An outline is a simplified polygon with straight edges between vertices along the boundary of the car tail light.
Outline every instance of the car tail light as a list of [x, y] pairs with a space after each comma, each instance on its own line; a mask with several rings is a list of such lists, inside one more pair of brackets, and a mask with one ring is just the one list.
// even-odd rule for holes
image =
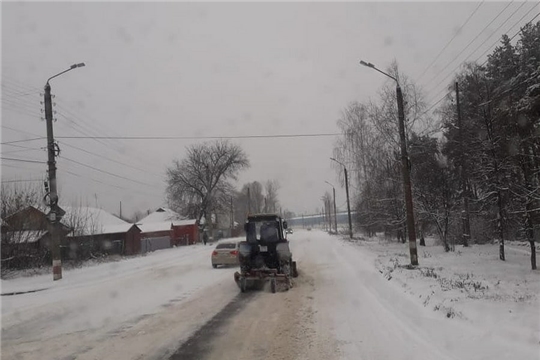
[[218, 254], [218, 252], [214, 250], [212, 253], [212, 256], [217, 256]]
[[231, 255], [235, 255], [235, 257], [238, 253], [238, 250], [234, 250], [230, 252]]

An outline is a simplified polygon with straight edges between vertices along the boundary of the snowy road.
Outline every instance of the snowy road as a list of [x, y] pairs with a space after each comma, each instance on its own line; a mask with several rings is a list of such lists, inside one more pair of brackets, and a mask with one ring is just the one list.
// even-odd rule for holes
[[[68, 272], [62, 281], [52, 288], [34, 293], [2, 297], [2, 357], [9, 359], [199, 359], [396, 359], [538, 359], [539, 346], [523, 340], [504, 337], [495, 332], [462, 319], [446, 319], [442, 314], [424, 306], [395, 282], [384, 278], [374, 265], [376, 255], [360, 246], [354, 245], [318, 231], [297, 231], [290, 238], [300, 274], [292, 291], [273, 294], [266, 292], [240, 293], [232, 278], [233, 269], [212, 269], [209, 262], [210, 247], [197, 246], [160, 251], [145, 257]], [[50, 283], [48, 277], [2, 281], [2, 293], [34, 288]]]

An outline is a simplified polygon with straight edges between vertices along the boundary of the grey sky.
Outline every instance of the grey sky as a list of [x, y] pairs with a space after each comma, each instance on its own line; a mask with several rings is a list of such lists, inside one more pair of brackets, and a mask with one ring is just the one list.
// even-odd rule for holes
[[[361, 58], [384, 68], [396, 58], [402, 71], [416, 80], [480, 3], [459, 3], [233, 3], [2, 3], [2, 142], [45, 135], [45, 123], [39, 119], [41, 106], [39, 94], [47, 78], [78, 62], [86, 62], [86, 67], [74, 70], [50, 82], [56, 107], [55, 135], [186, 136], [219, 136], [314, 133], [335, 133], [341, 110], [351, 101], [373, 98], [385, 80], [383, 76], [357, 64]], [[62, 152], [58, 162], [61, 195], [63, 199], [81, 199], [94, 206], [97, 197], [98, 206], [116, 213], [121, 200], [126, 213], [164, 205], [164, 171], [174, 158], [181, 158], [191, 141], [178, 140], [142, 141], [107, 141], [59, 139]], [[241, 175], [238, 187], [246, 181], [276, 179], [281, 183], [280, 198], [283, 206], [299, 213], [310, 213], [321, 204], [320, 198], [329, 187], [324, 179], [338, 185], [337, 204], [344, 210], [345, 197], [329, 159], [334, 137], [317, 138], [237, 140], [249, 155], [252, 167]], [[419, 83], [426, 84], [486, 26], [508, 3], [485, 2]], [[46, 165], [2, 161], [2, 179], [34, 179], [45, 176]], [[529, 2], [522, 7], [469, 59], [475, 59], [536, 4]], [[2, 156], [22, 159], [47, 160], [45, 151], [2, 145]], [[514, 3], [459, 58], [464, 59], [495, 31], [522, 3]], [[426, 89], [437, 88], [427, 95], [428, 103], [448, 82], [437, 85], [439, 80], [428, 84]], [[137, 181], [128, 181], [76, 164], [72, 160]], [[38, 149], [46, 145], [45, 140], [17, 144]], [[524, 24], [539, 11], [533, 11], [519, 23]], [[74, 147], [103, 156], [110, 160], [86, 153]]]

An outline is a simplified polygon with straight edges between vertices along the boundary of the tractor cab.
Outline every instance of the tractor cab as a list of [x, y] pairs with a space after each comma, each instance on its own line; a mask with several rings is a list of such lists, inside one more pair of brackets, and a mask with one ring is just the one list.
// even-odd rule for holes
[[287, 240], [284, 235], [284, 230], [287, 229], [287, 222], [282, 220], [282, 218], [276, 215], [270, 214], [260, 214], [258, 215], [252, 215], [248, 216], [244, 229], [245, 229], [247, 242], [253, 244], [257, 243], [261, 245], [266, 245], [275, 243], [286, 242]]
[[279, 216], [275, 214], [259, 214], [255, 215], [249, 215], [244, 226], [246, 237], [246, 241], [242, 241], [239, 245], [239, 252], [238, 254], [241, 272], [236, 274], [235, 278], [244, 292], [246, 284], [240, 281], [240, 279], [249, 280], [260, 279], [264, 279], [270, 276], [273, 280], [273, 289], [275, 289], [275, 281], [277, 278], [285, 280], [290, 287], [289, 279], [296, 273], [296, 265], [292, 260], [292, 254], [290, 250], [289, 243], [284, 234], [284, 230], [287, 229], [287, 223]]

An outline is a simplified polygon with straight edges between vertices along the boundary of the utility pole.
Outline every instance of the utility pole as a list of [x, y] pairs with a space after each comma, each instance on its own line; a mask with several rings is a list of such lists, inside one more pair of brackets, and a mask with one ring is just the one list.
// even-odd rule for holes
[[233, 202], [233, 198], [231, 195], [230, 202], [230, 218], [231, 216], [230, 225], [230, 236], [232, 237], [234, 225], [234, 215]]
[[324, 181], [333, 188], [333, 202], [334, 216], [335, 228], [336, 234], [338, 234], [337, 219], [336, 199], [336, 197], [335, 189], [334, 185], [327, 181]]
[[48, 168], [49, 184], [49, 201], [50, 211], [48, 215], [49, 221], [50, 247], [52, 257], [53, 277], [54, 281], [62, 279], [62, 274], [60, 234], [58, 227], [62, 216], [58, 203], [56, 171], [56, 163], [55, 159], [58, 147], [54, 141], [53, 126], [53, 118], [52, 103], [51, 88], [48, 80], [45, 87], [44, 99], [46, 124], [47, 132]]
[[461, 174], [462, 205], [463, 205], [462, 213], [461, 217], [462, 223], [462, 239], [464, 247], [468, 247], [470, 238], [470, 218], [469, 207], [468, 194], [467, 181], [466, 164], [466, 160], [464, 152], [464, 147], [463, 134], [461, 113], [460, 104], [459, 89], [458, 82], [456, 82], [455, 85], [456, 96], [457, 114], [459, 141], [460, 152]]
[[54, 78], [76, 68], [85, 66], [84, 62], [73, 65], [68, 69], [61, 72], [53, 76], [48, 79], [44, 88], [44, 97], [45, 115], [47, 135], [48, 168], [49, 186], [49, 191], [48, 195], [50, 211], [47, 215], [49, 222], [48, 228], [50, 236], [50, 247], [52, 260], [53, 276], [54, 281], [62, 279], [61, 247], [60, 230], [61, 225], [60, 221], [66, 212], [58, 206], [58, 200], [56, 170], [56, 163], [55, 159], [60, 150], [54, 140], [53, 125], [53, 117], [51, 87], [49, 81]]
[[401, 90], [398, 79], [377, 68], [372, 64], [361, 60], [360, 64], [364, 66], [369, 67], [379, 72], [392, 79], [396, 82], [396, 92], [398, 107], [398, 118], [402, 165], [403, 185], [404, 189], [407, 223], [407, 229], [409, 240], [409, 246], [411, 262], [411, 265], [418, 265], [418, 258], [416, 242], [416, 237], [413, 205], [409, 163], [409, 159], [407, 150], [405, 128], [405, 120], [403, 98], [402, 90]]
[[248, 185], [247, 191], [248, 211], [248, 215], [251, 214], [251, 205], [250, 192], [250, 188]]
[[405, 195], [407, 223], [407, 229], [409, 240], [409, 246], [412, 265], [418, 265], [418, 259], [416, 243], [416, 236], [414, 219], [414, 215], [412, 193], [412, 188], [410, 176], [409, 160], [406, 143], [404, 107], [402, 91], [398, 83], [396, 89], [398, 105], [399, 129], [401, 150], [403, 181]]
[[335, 189], [333, 186], [333, 199], [334, 215], [335, 227], [336, 235], [338, 234], [337, 219], [336, 201], [336, 198]]
[[347, 203], [348, 213], [349, 231], [351, 240], [353, 237], [352, 220], [350, 206], [349, 188], [348, 181], [348, 176], [346, 167], [344, 166], [345, 181], [346, 189]]
[[410, 176], [409, 159], [407, 150], [405, 130], [405, 122], [403, 98], [402, 92], [398, 83], [396, 89], [398, 105], [399, 129], [402, 160], [402, 167], [404, 187], [407, 218], [407, 229], [409, 240], [409, 247], [412, 265], [418, 265], [418, 259], [416, 241], [416, 235], [414, 218], [414, 214], [412, 194], [412, 188]]
[[349, 231], [350, 239], [353, 239], [352, 218], [351, 216], [350, 203], [349, 193], [348, 176], [347, 169], [345, 165], [339, 161], [334, 158], [329, 158], [332, 160], [343, 166], [345, 179], [346, 194], [347, 200], [348, 217], [349, 227]]
[[305, 223], [304, 214], [302, 214], [302, 220], [303, 230], [305, 227]]

